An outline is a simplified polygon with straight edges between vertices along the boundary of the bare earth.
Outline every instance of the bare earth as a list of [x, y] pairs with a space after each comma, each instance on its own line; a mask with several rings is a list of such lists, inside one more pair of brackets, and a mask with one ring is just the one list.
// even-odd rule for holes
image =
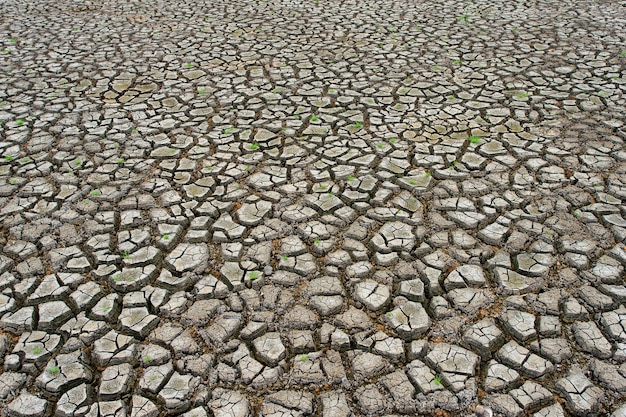
[[0, 0], [0, 416], [149, 417], [176, 415], [201, 417], [500, 416], [626, 416], [626, 147], [626, 2], [602, 0], [278, 1]]

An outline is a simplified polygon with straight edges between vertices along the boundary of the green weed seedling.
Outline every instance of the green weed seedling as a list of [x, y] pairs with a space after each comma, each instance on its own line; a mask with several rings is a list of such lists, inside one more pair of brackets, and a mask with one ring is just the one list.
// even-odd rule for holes
[[57, 366], [52, 366], [46, 369], [46, 371], [51, 375], [58, 375], [60, 371], [60, 368]]
[[259, 273], [257, 271], [253, 271], [251, 272], [250, 272], [248, 276], [249, 276], [250, 280], [255, 280], [259, 278]]
[[129, 255], [128, 251], [124, 251], [122, 255], [123, 259], [130, 259], [130, 253]]
[[311, 121], [315, 121], [319, 120], [319, 117], [316, 115], [312, 115], [311, 117]]
[[96, 190], [92, 190], [90, 194], [90, 195], [94, 196], [98, 196], [101, 195], [101, 191], [97, 189]]
[[8, 155], [4, 157], [5, 161], [10, 162], [14, 159], [13, 156]]
[[38, 347], [35, 347], [33, 350], [33, 354], [35, 355], [39, 355], [42, 351], [42, 349]]
[[253, 143], [249, 145], [249, 147], [251, 150], [255, 150], [259, 149], [259, 144], [257, 143]]
[[433, 383], [438, 386], [442, 386], [442, 377], [439, 375], [438, 375], [433, 379]]
[[19, 119], [16, 121], [16, 125], [19, 126], [20, 126], [24, 125], [25, 121], [23, 119]]
[[168, 240], [170, 239], [170, 235], [169, 234], [166, 234], [162, 235], [162, 237], [164, 240]]
[[469, 142], [474, 144], [480, 142], [481, 138], [481, 137], [473, 135], [468, 138], [468, 140]]
[[148, 355], [144, 356], [143, 359], [144, 363], [148, 363], [147, 364], [151, 362], [152, 360], [152, 358]]

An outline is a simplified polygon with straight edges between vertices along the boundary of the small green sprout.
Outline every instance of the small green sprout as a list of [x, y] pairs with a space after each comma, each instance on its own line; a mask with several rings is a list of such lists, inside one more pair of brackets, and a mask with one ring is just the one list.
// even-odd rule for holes
[[312, 121], [316, 121], [320, 119], [319, 118], [317, 115], [312, 115], [310, 120]]
[[121, 274], [117, 274], [113, 276], [113, 280], [116, 281], [120, 281], [122, 277]]
[[148, 355], [147, 355], [143, 357], [143, 361], [146, 363], [150, 363], [152, 360], [152, 358]]
[[31, 158], [27, 157], [25, 157], [20, 160], [23, 163], [28, 163], [32, 161]]
[[623, 57], [626, 57], [626, 50], [622, 51], [621, 51], [620, 55]]
[[284, 260], [288, 260], [289, 258], [289, 256], [287, 255], [282, 255], [282, 259]]
[[126, 161], [125, 160], [124, 158], [118, 158], [116, 162], [118, 163], [116, 164], [122, 164]]
[[357, 123], [354, 123], [354, 127], [357, 128], [361, 128], [363, 127], [363, 123], [359, 122], [355, 122]]
[[9, 181], [10, 184], [15, 184], [19, 181], [15, 178], [10, 178]]
[[304, 355], [301, 355], [300, 359], [302, 362], [306, 362], [308, 360], [308, 356], [306, 354], [302, 354]]
[[386, 315], [387, 317], [392, 318], [393, 318], [393, 312], [387, 312]]
[[425, 175], [426, 177], [430, 177], [433, 175], [429, 172], [426, 172]]
[[478, 136], [473, 135], [469, 137], [468, 140], [471, 143], [476, 143], [480, 142], [481, 138], [482, 137]]
[[126, 259], [130, 259], [130, 253], [129, 255], [128, 251], [124, 251], [122, 255], [123, 258]]
[[296, 114], [292, 116], [294, 117], [292, 118], [296, 119], [300, 119], [300, 115]]
[[378, 148], [382, 148], [384, 145], [384, 143], [382, 142], [377, 142], [376, 145]]
[[355, 180], [355, 177], [351, 175], [347, 177], [347, 181], [349, 181], [350, 182]]
[[320, 187], [322, 190], [326, 189], [328, 186], [325, 184], [321, 184]]
[[186, 63], [186, 67], [189, 68], [193, 67], [194, 64], [190, 62], [188, 63]]
[[16, 121], [16, 125], [18, 126], [22, 126], [25, 122], [23, 119], [19, 119]]
[[[112, 305], [110, 304], [106, 304], [108, 305], [103, 306], [102, 310], [104, 313], [108, 313], [112, 308]], [[113, 280], [119, 280], [119, 278], [117, 279], [115, 278], [120, 276], [117, 276], [113, 278], [115, 279]]]
[[33, 350], [33, 354], [35, 355], [39, 355], [42, 351], [42, 349], [38, 347], [35, 347]]
[[314, 243], [318, 244], [319, 243], [321, 242], [321, 239], [317, 238], [315, 240], [314, 238]]
[[329, 94], [332, 94], [336, 92], [336, 89], [332, 88], [329, 88], [328, 91]]
[[397, 138], [390, 138], [389, 140], [390, 144], [391, 142], [392, 144], [397, 142]]
[[9, 162], [13, 160], [13, 156], [8, 155], [4, 157], [5, 161]]
[[224, 129], [223, 132], [225, 134], [229, 134], [233, 133], [236, 129], [237, 128], [232, 127], [230, 128]]
[[102, 194], [100, 190], [96, 189], [96, 190], [91, 191], [90, 195], [94, 196], [98, 196]]
[[435, 71], [439, 71], [439, 67], [440, 66], [436, 65], [434, 66], [433, 67], [434, 72]]
[[459, 60], [454, 60], [453, 63], [455, 65], [460, 65], [462, 62], [462, 60], [458, 59]]
[[213, 170], [213, 166], [211, 165], [206, 165], [205, 168], [209, 171]]
[[8, 41], [12, 43], [17, 43], [17, 39], [13, 38]]
[[46, 369], [46, 371], [51, 375], [58, 375], [60, 371], [60, 368], [57, 366], [52, 366]]
[[442, 384], [442, 377], [439, 375], [438, 375], [433, 379], [433, 383], [436, 385], [441, 386]]
[[206, 93], [206, 90], [204, 89], [198, 89], [198, 94], [202, 95]]
[[523, 93], [518, 93], [517, 92], [516, 97], [521, 99], [522, 98], [526, 98], [530, 96], [530, 94], [529, 93], [521, 92]]
[[409, 182], [409, 184], [414, 185], [416, 184], [416, 181], [414, 179], [410, 179]]
[[580, 210], [576, 210], [574, 213], [574, 215], [578, 217], [578, 216], [582, 215], [581, 214]]
[[170, 235], [168, 234], [163, 234], [162, 237], [164, 240], [168, 240], [170, 239]]
[[246, 170], [244, 171], [250, 171], [251, 169], [250, 165], [246, 165], [244, 169]]
[[77, 158], [74, 162], [73, 160], [73, 165], [78, 166], [80, 166], [82, 164], [82, 160], [78, 159]]
[[255, 280], [259, 278], [259, 273], [256, 271], [251, 271], [248, 275], [248, 276], [250, 279], [251, 280]]
[[250, 144], [249, 147], [252, 150], [257, 150], [259, 148], [259, 144], [255, 142], [255, 143]]

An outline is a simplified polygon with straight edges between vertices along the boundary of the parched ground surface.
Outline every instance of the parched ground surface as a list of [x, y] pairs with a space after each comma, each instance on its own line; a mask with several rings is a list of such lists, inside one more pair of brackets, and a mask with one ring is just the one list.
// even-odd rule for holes
[[624, 280], [626, 260], [626, 3], [622, 1], [202, 1], [4, 1], [0, 2], [0, 405], [3, 416], [263, 417], [434, 416], [626, 416], [626, 288]]

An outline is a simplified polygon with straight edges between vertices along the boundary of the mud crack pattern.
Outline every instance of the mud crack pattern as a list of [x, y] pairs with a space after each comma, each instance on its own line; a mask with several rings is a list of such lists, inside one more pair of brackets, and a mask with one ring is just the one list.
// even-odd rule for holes
[[626, 149], [626, 3], [617, 1], [335, 1], [140, 1], [76, 0], [6, 1], [0, 5], [0, 406], [5, 416], [113, 417], [384, 416], [625, 416], [626, 370]]

